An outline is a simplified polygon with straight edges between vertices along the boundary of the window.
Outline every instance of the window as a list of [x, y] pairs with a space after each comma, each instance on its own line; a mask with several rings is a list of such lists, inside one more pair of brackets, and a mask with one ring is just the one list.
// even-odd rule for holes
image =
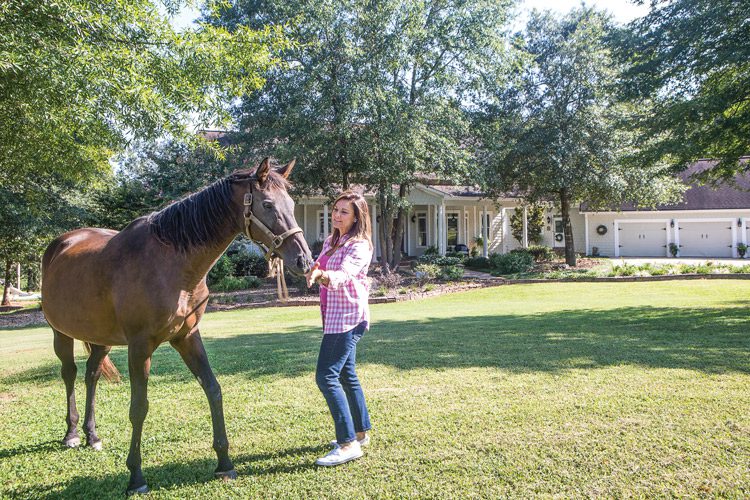
[[428, 239], [427, 230], [427, 217], [426, 213], [422, 212], [417, 214], [417, 246], [422, 247], [426, 247]]
[[[318, 240], [324, 240], [326, 237], [324, 222], [324, 212], [320, 211], [318, 213]], [[331, 213], [329, 210], [328, 217], [328, 231], [329, 229], [328, 235], [332, 230]]]

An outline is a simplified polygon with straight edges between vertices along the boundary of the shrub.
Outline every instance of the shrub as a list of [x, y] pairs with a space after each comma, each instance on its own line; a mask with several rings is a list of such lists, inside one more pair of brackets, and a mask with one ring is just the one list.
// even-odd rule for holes
[[382, 274], [374, 280], [374, 286], [382, 287], [386, 289], [394, 289], [400, 286], [401, 282], [401, 275], [397, 272], [394, 271], [387, 274]]
[[511, 274], [527, 272], [533, 267], [533, 258], [528, 252], [516, 252], [515, 253], [499, 254], [493, 254], [490, 258], [490, 266], [496, 270], [500, 274]]
[[441, 273], [441, 277], [442, 279], [451, 281], [458, 280], [462, 278], [464, 273], [464, 268], [457, 265], [451, 266], [446, 266], [442, 268]]
[[422, 263], [416, 265], [415, 270], [415, 274], [421, 285], [430, 280], [434, 279], [441, 274], [441, 267], [435, 264]]
[[239, 251], [230, 256], [230, 260], [234, 267], [233, 275], [238, 277], [251, 276], [255, 276], [261, 278], [265, 278], [268, 273], [268, 264], [263, 255], [253, 253], [246, 251]]
[[555, 252], [550, 247], [542, 245], [535, 245], [527, 247], [527, 250], [532, 256], [535, 262], [538, 262], [554, 260], [556, 256]]
[[322, 250], [324, 242], [321, 240], [316, 240], [316, 241], [311, 244], [313, 245], [310, 245], [310, 250], [313, 257], [317, 258], [320, 254]]
[[479, 269], [485, 269], [490, 267], [490, 262], [488, 258], [482, 257], [471, 257], [464, 262], [465, 267]]
[[229, 257], [222, 255], [210, 270], [207, 276], [207, 284], [211, 287], [228, 277], [233, 276], [234, 272], [234, 267]]
[[227, 292], [252, 288], [256, 288], [261, 286], [262, 282], [260, 279], [254, 276], [237, 277], [233, 276], [226, 276], [210, 287], [214, 290], [221, 292]]

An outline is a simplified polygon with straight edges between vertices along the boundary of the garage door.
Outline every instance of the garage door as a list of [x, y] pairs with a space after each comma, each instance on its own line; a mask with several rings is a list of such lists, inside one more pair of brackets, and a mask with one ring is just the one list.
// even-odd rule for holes
[[732, 221], [714, 222], [691, 222], [679, 221], [679, 230], [680, 256], [685, 257], [732, 257]]
[[667, 254], [666, 243], [666, 223], [662, 221], [656, 222], [640, 221], [638, 222], [620, 222], [618, 229], [620, 256], [645, 257], [665, 257]]

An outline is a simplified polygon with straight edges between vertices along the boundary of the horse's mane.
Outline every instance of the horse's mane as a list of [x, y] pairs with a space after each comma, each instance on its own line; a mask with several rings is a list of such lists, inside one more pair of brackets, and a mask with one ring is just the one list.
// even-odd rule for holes
[[[232, 183], [255, 179], [255, 169], [251, 170], [238, 170], [206, 187], [149, 215], [148, 222], [150, 231], [161, 242], [175, 246], [180, 252], [187, 252], [192, 247], [213, 243], [222, 237], [222, 222], [232, 215]], [[267, 180], [264, 184], [264, 189], [287, 189], [289, 185], [285, 178], [271, 170]]]

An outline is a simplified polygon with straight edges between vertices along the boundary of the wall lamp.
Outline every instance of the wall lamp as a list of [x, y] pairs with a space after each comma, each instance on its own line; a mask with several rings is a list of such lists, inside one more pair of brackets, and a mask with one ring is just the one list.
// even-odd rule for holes
[[675, 221], [676, 220], [672, 219], [670, 221], [670, 227], [673, 228], [675, 227]]
[[416, 222], [416, 215], [412, 215], [411, 218], [411, 222], [414, 223]]
[[739, 217], [737, 221], [738, 226], [742, 226], [743, 222], [743, 218], [741, 217]]

